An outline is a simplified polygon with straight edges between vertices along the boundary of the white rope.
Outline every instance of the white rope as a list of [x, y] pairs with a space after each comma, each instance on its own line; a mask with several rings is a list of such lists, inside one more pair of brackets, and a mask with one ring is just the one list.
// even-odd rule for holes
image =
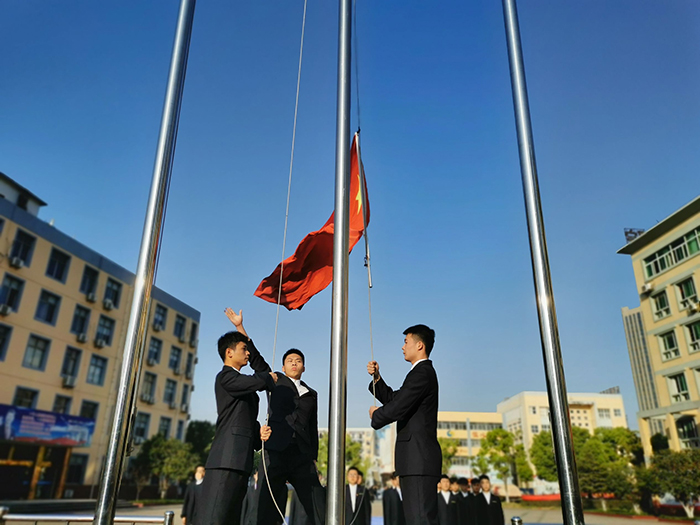
[[[272, 362], [273, 370], [275, 361], [279, 319], [283, 280], [283, 276], [289, 213], [295, 143], [296, 131], [300, 86], [305, 29], [305, 25], [307, 8], [307, 0], [304, 0], [304, 4], [300, 45], [294, 114], [292, 139], [290, 159], [285, 217], [283, 239], [282, 254], [280, 266], [280, 277], [278, 293], [275, 326], [273, 343]], [[274, 504], [285, 525], [287, 525], [284, 512], [280, 508], [273, 493], [268, 475], [265, 457], [265, 442], [262, 442], [261, 455], [261, 460], [269, 493]], [[270, 397], [268, 394], [268, 409], [266, 419], [266, 425], [268, 424], [270, 411]]]

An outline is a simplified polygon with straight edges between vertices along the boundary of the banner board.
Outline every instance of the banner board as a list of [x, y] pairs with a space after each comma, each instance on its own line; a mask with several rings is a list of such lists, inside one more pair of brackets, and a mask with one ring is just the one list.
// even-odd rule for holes
[[6, 441], [49, 446], [56, 446], [77, 447], [90, 446], [95, 425], [95, 421], [87, 418], [8, 405], [0, 404], [0, 441]]

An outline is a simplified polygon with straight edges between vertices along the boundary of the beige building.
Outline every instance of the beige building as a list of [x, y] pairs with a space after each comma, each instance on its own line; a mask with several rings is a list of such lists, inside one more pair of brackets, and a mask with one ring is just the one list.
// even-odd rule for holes
[[[551, 431], [551, 427], [548, 396], [546, 392], [531, 392], [525, 391], [506, 399], [497, 405], [497, 412], [502, 416], [503, 428], [515, 434], [517, 440], [524, 445], [526, 450], [530, 449], [534, 436], [543, 431]], [[568, 393], [568, 399], [572, 426], [576, 426], [589, 430], [592, 434], [597, 427], [611, 428], [616, 427], [628, 427], [623, 400], [618, 388], [614, 388], [602, 393]]]
[[503, 428], [501, 414], [494, 412], [457, 412], [439, 411], [438, 416], [437, 434], [439, 438], [457, 439], [460, 443], [456, 454], [453, 458], [449, 474], [471, 478], [473, 474], [470, 458], [475, 456], [480, 452], [481, 441], [489, 431], [499, 428]]
[[674, 450], [700, 447], [700, 436], [697, 425], [700, 414], [700, 305], [697, 292], [700, 274], [700, 225], [700, 196], [647, 231], [632, 238], [618, 253], [630, 255], [637, 289], [640, 299], [640, 306], [634, 309], [622, 308], [623, 318], [634, 379], [640, 406], [638, 417], [641, 438], [647, 459], [652, 453], [650, 437], [660, 431], [668, 437], [670, 447]]
[[[100, 467], [105, 454], [117, 392], [134, 279], [133, 274], [40, 219], [37, 214], [45, 202], [0, 172], [0, 268], [2, 283], [0, 290], [0, 427], [5, 429], [0, 435], [0, 499], [71, 497], [89, 497], [98, 483]], [[158, 432], [170, 437], [184, 440], [196, 359], [199, 312], [161, 290], [154, 287], [133, 436], [136, 445]], [[71, 446], [66, 434], [86, 436], [91, 430], [92, 438], [83, 446]]]

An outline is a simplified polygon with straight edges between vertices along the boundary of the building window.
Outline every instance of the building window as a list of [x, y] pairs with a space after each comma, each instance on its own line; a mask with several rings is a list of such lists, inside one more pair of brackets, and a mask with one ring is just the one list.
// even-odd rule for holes
[[93, 294], [96, 292], [99, 274], [98, 270], [86, 265], [84, 269], [83, 275], [81, 281], [80, 292], [86, 295]]
[[148, 399], [152, 403], [155, 396], [156, 383], [157, 377], [155, 374], [149, 372], [145, 372], [143, 378], [142, 395]]
[[35, 319], [42, 321], [51, 325], [55, 325], [56, 320], [60, 306], [61, 299], [60, 296], [56, 295], [45, 290], [42, 290], [35, 315]]
[[539, 432], [539, 426], [537, 425], [531, 425], [531, 432], [534, 434], [538, 434]]
[[530, 406], [529, 409], [531, 414], [536, 415], [537, 413], [537, 408], [534, 406]]
[[118, 308], [121, 294], [122, 286], [119, 282], [111, 278], [108, 278], [104, 297], [105, 301], [111, 301], [114, 308]]
[[115, 321], [101, 314], [99, 321], [97, 329], [96, 337], [96, 341], [103, 341], [106, 346], [110, 346], [112, 342], [113, 333], [114, 331]]
[[691, 277], [680, 282], [676, 284], [680, 297], [680, 303], [681, 309], [685, 309], [691, 306], [691, 304], [697, 303], [697, 295], [695, 285], [692, 277]]
[[167, 379], [165, 387], [164, 392], [163, 402], [167, 404], [175, 403], [176, 395], [177, 383], [171, 379]]
[[622, 414], [621, 409], [614, 409], [613, 413], [615, 417], [622, 417]]
[[657, 294], [652, 297], [652, 302], [654, 310], [654, 314], [656, 319], [661, 319], [671, 314], [670, 306], [668, 301], [668, 297], [666, 291], [662, 291], [661, 293]]
[[151, 337], [148, 354], [147, 358], [149, 362], [153, 364], [160, 363], [161, 352], [162, 348], [162, 341], [154, 337]]
[[688, 335], [689, 333], [689, 352], [695, 352], [700, 350], [700, 321], [687, 325]]
[[700, 448], [700, 436], [698, 432], [698, 429], [693, 416], [682, 416], [676, 420], [676, 426], [682, 449]]
[[676, 333], [672, 330], [663, 334], [659, 335], [661, 353], [662, 357], [662, 361], [666, 361], [680, 356], [680, 352], [678, 346], [675, 334]]
[[551, 426], [548, 424], [542, 424], [541, 427], [542, 432], [548, 431], [547, 432], [551, 431]]
[[700, 227], [682, 236], [644, 260], [645, 270], [647, 278], [650, 278], [681, 262], [688, 257], [697, 253], [700, 249], [698, 239], [700, 232]]
[[161, 417], [158, 431], [165, 439], [169, 439], [170, 435], [171, 422], [172, 422], [171, 418]]
[[182, 441], [183, 437], [184, 429], [184, 422], [181, 420], [177, 422], [177, 424], [176, 439]]
[[65, 377], [77, 377], [78, 374], [81, 356], [81, 350], [71, 347], [67, 347], [64, 357], [63, 363], [61, 371], [61, 375]]
[[36, 238], [23, 231], [18, 229], [15, 236], [10, 254], [10, 258], [19, 258], [22, 262], [24, 266], [28, 266], [31, 264], [31, 260], [36, 240]]
[[18, 311], [19, 305], [24, 284], [24, 281], [21, 280], [14, 277], [7, 273], [4, 278], [0, 292], [0, 303], [9, 306], [14, 312]]
[[89, 456], [86, 454], [80, 454], [72, 453], [70, 459], [66, 479], [66, 483], [71, 484], [76, 484], [80, 485], [84, 484], [84, 480]]
[[161, 330], [165, 328], [167, 320], [167, 308], [161, 305], [157, 304], [155, 309], [154, 318], [154, 328]]
[[139, 412], [136, 417], [134, 425], [134, 437], [139, 438], [142, 440], [146, 440], [148, 436], [148, 432], [150, 424], [150, 415], [142, 412]]
[[193, 353], [189, 352], [188, 352], [187, 356], [185, 373], [187, 378], [190, 379], [193, 377], [194, 357]]
[[80, 417], [88, 418], [89, 419], [96, 420], [99, 406], [99, 404], [91, 401], [83, 400], [80, 411]]
[[183, 384], [181, 400], [181, 408], [182, 408], [188, 405], [189, 391], [189, 385], [187, 384]]
[[24, 408], [28, 408], [32, 409], [36, 407], [36, 404], [38, 399], [39, 391], [22, 387], [17, 387], [15, 392], [15, 396], [13, 401], [13, 405]]
[[7, 353], [7, 351], [11, 337], [12, 329], [11, 327], [6, 325], [0, 324], [0, 361], [4, 361]]
[[185, 342], [185, 338], [186, 320], [182, 315], [176, 315], [175, 322], [174, 330], [174, 334], [181, 342]]
[[76, 304], [76, 307], [73, 318], [70, 331], [75, 334], [86, 334], [88, 330], [90, 314], [90, 309], [84, 307]]
[[688, 401], [690, 397], [684, 372], [673, 376], [668, 376], [669, 393], [671, 398], [671, 403], [678, 403]]
[[31, 334], [27, 345], [23, 362], [24, 367], [43, 371], [45, 367], [50, 345], [50, 341]]
[[107, 359], [96, 355], [92, 355], [88, 370], [86, 382], [93, 385], [103, 386], [106, 374], [107, 364]]
[[602, 419], [610, 419], [611, 415], [610, 409], [604, 408], [606, 409], [598, 409], [598, 417]]
[[64, 283], [67, 277], [70, 260], [70, 256], [67, 254], [53, 247], [47, 268], [46, 275]]
[[53, 408], [52, 412], [63, 414], [70, 414], [70, 409], [72, 398], [67, 396], [60, 395], [56, 395], [54, 402]]
[[191, 347], [192, 347], [196, 346], [198, 333], [198, 327], [197, 323], [192, 322], [191, 326], [189, 343]]
[[169, 364], [169, 368], [178, 373], [180, 372], [180, 367], [182, 352], [180, 348], [172, 346], [170, 355]]

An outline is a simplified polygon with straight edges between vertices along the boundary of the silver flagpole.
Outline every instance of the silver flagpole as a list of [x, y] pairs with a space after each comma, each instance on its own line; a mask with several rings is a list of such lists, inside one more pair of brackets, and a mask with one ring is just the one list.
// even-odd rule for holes
[[120, 485], [131, 423], [131, 419], [135, 404], [136, 385], [142, 361], [143, 343], [148, 321], [148, 313], [158, 252], [158, 244], [164, 216], [164, 208], [169, 184], [176, 141], [181, 103], [196, 0], [181, 0], [161, 123], [150, 193], [143, 231], [125, 344], [121, 373], [108, 448], [103, 471], [94, 521], [94, 525], [110, 525], [115, 517], [115, 506]]
[[351, 71], [351, 0], [339, 0], [339, 26], [337, 94], [335, 218], [334, 234], [332, 308], [329, 418], [327, 496], [326, 525], [343, 525], [345, 521], [345, 453], [346, 419], [347, 343], [348, 311], [348, 263], [349, 241], [349, 198], [350, 176], [349, 172]]
[[574, 453], [569, 410], [550, 272], [535, 158], [517, 12], [516, 0], [503, 0], [503, 4], [514, 106], [523, 186], [541, 338], [552, 424], [553, 437], [562, 503], [564, 525], [578, 525], [584, 523], [583, 512]]

